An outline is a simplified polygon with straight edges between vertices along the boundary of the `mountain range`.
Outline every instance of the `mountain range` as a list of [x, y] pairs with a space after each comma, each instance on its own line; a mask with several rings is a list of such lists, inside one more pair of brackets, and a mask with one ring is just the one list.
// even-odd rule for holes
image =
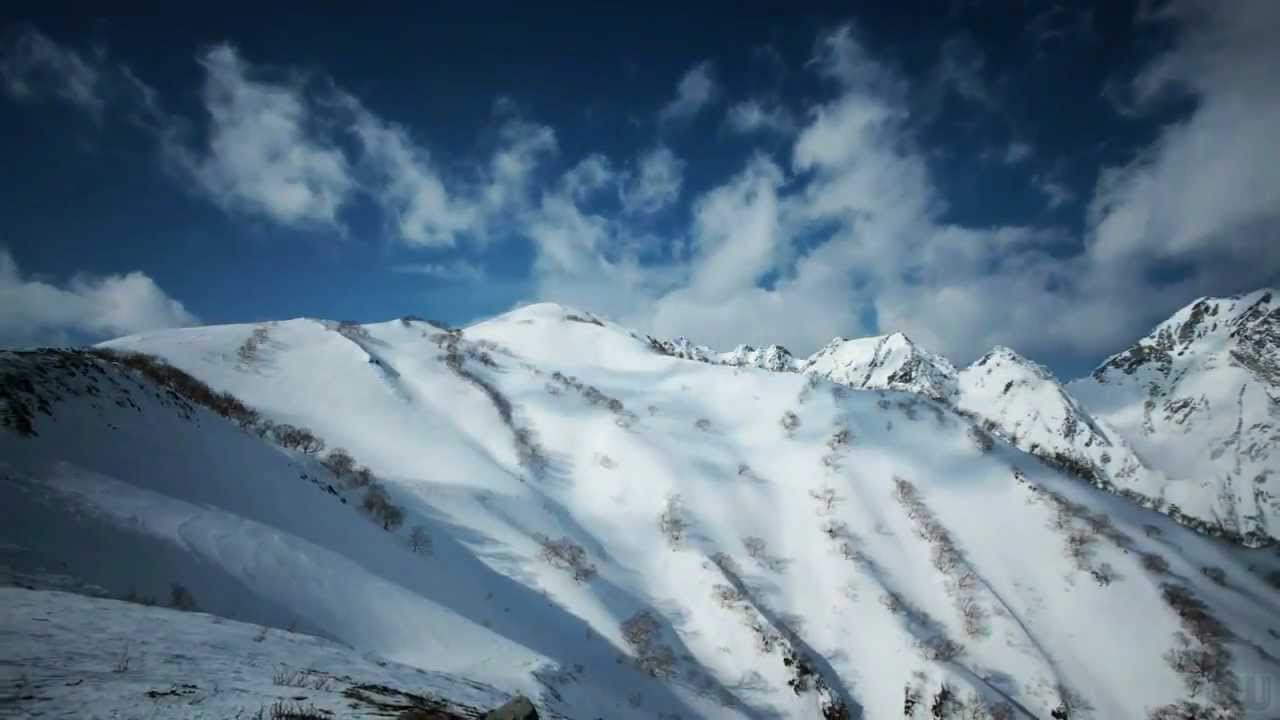
[[120, 338], [94, 348], [0, 352], [0, 583], [0, 672], [22, 668], [0, 709], [130, 717], [355, 717], [411, 710], [467, 718], [518, 693], [530, 697], [545, 718], [1268, 718], [1277, 708], [1258, 683], [1280, 672], [1280, 581], [1275, 502], [1280, 319], [1273, 291], [1194, 302], [1088, 376], [1063, 384], [1045, 368], [1001, 347], [961, 370], [902, 335], [834, 341], [805, 360], [777, 346], [717, 352], [684, 339], [657, 339], [580, 310], [539, 303], [460, 329], [411, 317], [368, 325], [307, 319], [167, 330]]
[[1280, 301], [1273, 289], [1227, 298], [1201, 298], [1174, 315], [1128, 349], [1109, 358], [1089, 375], [1063, 384], [1047, 368], [1000, 346], [959, 371], [947, 358], [922, 349], [902, 333], [855, 339], [837, 338], [806, 360], [795, 359], [784, 347], [742, 347], [720, 354], [683, 338], [655, 344], [671, 355], [720, 364], [813, 374], [854, 388], [903, 390], [937, 400], [979, 419], [983, 427], [1017, 446], [1092, 483], [1160, 511], [1196, 529], [1256, 548], [1280, 540], [1280, 459], [1271, 456], [1280, 446]]

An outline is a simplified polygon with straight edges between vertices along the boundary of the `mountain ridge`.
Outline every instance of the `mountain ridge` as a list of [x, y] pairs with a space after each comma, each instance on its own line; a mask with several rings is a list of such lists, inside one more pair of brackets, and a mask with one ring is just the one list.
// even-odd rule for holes
[[[979, 418], [985, 429], [1095, 485], [1162, 512], [1195, 529], [1253, 547], [1280, 541], [1280, 483], [1271, 479], [1280, 473], [1280, 460], [1270, 461], [1271, 448], [1280, 448], [1280, 307], [1272, 303], [1276, 290], [1264, 289], [1225, 298], [1201, 297], [1182, 308], [1128, 348], [1108, 357], [1087, 375], [1064, 383], [1048, 368], [1000, 345], [967, 367], [958, 369], [946, 358], [923, 349], [901, 332], [851, 339], [839, 336], [807, 358], [769, 364], [738, 360], [680, 337], [674, 344], [652, 341], [660, 352], [712, 364], [751, 365], [771, 370], [811, 373], [854, 388], [900, 390], [943, 401]], [[1259, 387], [1259, 403], [1268, 403], [1273, 410], [1253, 416], [1247, 429], [1241, 413], [1239, 426], [1205, 442], [1211, 455], [1228, 446], [1246, 445], [1257, 470], [1222, 473], [1210, 488], [1202, 476], [1187, 476], [1181, 467], [1151, 461], [1162, 452], [1155, 448], [1135, 449], [1135, 443], [1143, 445], [1143, 433], [1129, 428], [1123, 413], [1109, 412], [1089, 381], [1102, 381], [1118, 372], [1129, 376], [1144, 366], [1167, 378], [1177, 357], [1207, 351], [1194, 343], [1208, 339], [1233, 346], [1208, 350], [1249, 371]], [[1184, 418], [1206, 406], [1207, 398], [1178, 398], [1166, 411]], [[993, 393], [986, 388], [993, 358], [1004, 373], [1001, 392]], [[1190, 481], [1207, 488], [1198, 494], [1183, 489]], [[1090, 398], [1100, 409], [1095, 413], [1077, 394]], [[1044, 417], [1052, 417], [1057, 429], [1042, 425]], [[1248, 386], [1239, 386], [1241, 403]], [[1168, 395], [1170, 388], [1152, 394]]]
[[[1272, 671], [1280, 646], [1272, 633], [1280, 564], [1271, 554], [1229, 546], [1079, 481], [997, 436], [982, 436], [980, 419], [919, 393], [835, 384], [817, 375], [690, 362], [655, 352], [649, 338], [593, 315], [534, 305], [463, 329], [445, 329], [411, 318], [366, 325], [308, 320], [197, 328], [122, 338], [99, 350], [0, 354], [0, 418], [29, 420], [31, 433], [0, 431], [0, 547], [23, 548], [0, 559], [25, 572], [53, 566], [113, 594], [159, 595], [181, 582], [207, 612], [278, 627], [290, 624], [398, 662], [532, 697], [540, 708], [569, 717], [1140, 717], [1168, 717], [1193, 705], [1218, 717], [1260, 717], [1239, 692], [1241, 679]], [[1037, 372], [1025, 370], [1026, 392], [1054, 391]], [[1212, 658], [1203, 675], [1187, 674], [1191, 656]], [[998, 395], [1008, 381], [993, 374], [982, 386]], [[1016, 356], [999, 352], [985, 369]]]

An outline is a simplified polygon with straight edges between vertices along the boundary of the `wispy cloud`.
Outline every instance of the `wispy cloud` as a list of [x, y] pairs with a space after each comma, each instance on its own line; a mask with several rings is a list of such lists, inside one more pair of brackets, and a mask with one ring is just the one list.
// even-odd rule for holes
[[1001, 159], [1005, 164], [1012, 165], [1020, 164], [1029, 159], [1034, 155], [1034, 147], [1028, 143], [1019, 141], [1013, 141], [1007, 145]]
[[100, 276], [76, 275], [62, 286], [24, 275], [7, 249], [0, 247], [0, 347], [18, 347], [42, 344], [62, 344], [94, 340], [155, 329], [193, 324], [198, 320], [179, 302], [166, 295], [149, 276], [140, 272]]
[[796, 130], [798, 123], [792, 114], [785, 106], [775, 103], [767, 103], [753, 99], [733, 104], [726, 117], [726, 124], [733, 131], [744, 134], [759, 132], [768, 132], [784, 135], [790, 134]]
[[677, 85], [675, 97], [659, 110], [659, 121], [666, 122], [688, 120], [697, 114], [718, 96], [718, 87], [713, 75], [711, 63], [702, 62], [689, 69], [681, 78]]
[[[1179, 81], [1205, 100], [1185, 124], [1174, 125], [1136, 164], [1108, 171], [1094, 192], [1090, 223], [1081, 238], [1054, 227], [958, 227], [943, 220], [946, 203], [913, 132], [901, 79], [871, 58], [850, 27], [823, 35], [810, 69], [841, 84], [837, 96], [808, 108], [791, 150], [790, 169], [758, 156], [738, 175], [702, 194], [694, 204], [690, 252], [655, 267], [617, 253], [627, 229], [578, 207], [567, 194], [542, 207], [534, 239], [539, 251], [538, 295], [590, 306], [656, 333], [692, 335], [710, 343], [783, 342], [808, 351], [835, 334], [901, 330], [964, 361], [995, 344], [1009, 344], [1032, 354], [1085, 357], [1120, 346], [1199, 289], [1260, 282], [1280, 271], [1276, 253], [1259, 246], [1277, 238], [1276, 144], [1264, 139], [1263, 128], [1280, 124], [1276, 89], [1264, 83], [1276, 53], [1265, 32], [1245, 34], [1257, 42], [1228, 41], [1216, 33], [1247, 33], [1244, 26], [1280, 28], [1266, 2], [1234, 21], [1204, 2], [1195, 7], [1216, 22], [1185, 22], [1183, 40], [1139, 78], [1140, 87]], [[1187, 248], [1222, 253], [1179, 283], [1152, 282], [1151, 264]], [[1034, 177], [1052, 207], [1075, 201], [1075, 193], [1049, 172]], [[988, 97], [985, 90], [953, 72], [955, 86], [976, 101]], [[1001, 159], [1025, 163], [1032, 148], [1012, 144]], [[1215, 158], [1201, 157], [1198, 169], [1188, 164], [1193, 147], [1214, 148]], [[1247, 116], [1223, 115], [1228, 95]], [[1176, 230], [1152, 213], [1158, 209], [1181, 223]], [[1063, 258], [1061, 248], [1075, 245], [1078, 254]]]
[[7, 95], [18, 101], [33, 101], [51, 98], [56, 98], [88, 112], [95, 118], [100, 118], [104, 105], [101, 86], [101, 71], [78, 52], [55, 43], [34, 28], [27, 27], [22, 29], [0, 48], [0, 80]]
[[214, 46], [196, 58], [206, 75], [201, 97], [204, 116], [192, 119], [166, 110], [158, 92], [125, 66], [109, 64], [100, 57], [89, 59], [33, 30], [26, 30], [0, 52], [0, 78], [13, 98], [57, 97], [97, 117], [107, 105], [152, 135], [169, 165], [195, 191], [231, 213], [263, 218], [283, 226], [345, 233], [344, 211], [358, 195], [371, 198], [385, 213], [393, 236], [409, 246], [449, 247], [463, 238], [482, 244], [495, 234], [504, 235], [509, 218], [531, 202], [533, 178], [540, 164], [558, 150], [553, 129], [523, 119], [510, 103], [497, 103], [497, 141], [489, 159], [448, 176], [432, 160], [430, 153], [406, 128], [385, 120], [327, 78], [252, 65], [233, 45]]
[[485, 271], [479, 266], [465, 260], [456, 260], [444, 263], [417, 263], [396, 265], [391, 268], [394, 273], [420, 275], [447, 282], [468, 283], [475, 283], [482, 282], [486, 277]]
[[345, 154], [332, 142], [314, 128], [313, 108], [299, 85], [253, 78], [250, 67], [233, 47], [222, 45], [209, 50], [200, 60], [207, 74], [203, 97], [209, 120], [208, 144], [198, 149], [169, 145], [168, 149], [181, 148], [174, 156], [207, 195], [224, 208], [259, 214], [284, 225], [339, 225], [338, 213], [357, 187]]
[[460, 234], [473, 230], [479, 219], [475, 208], [469, 203], [454, 196], [425, 150], [415, 143], [406, 129], [386, 122], [365, 108], [355, 96], [341, 94], [341, 102], [351, 112], [350, 130], [361, 144], [365, 169], [383, 189], [375, 197], [390, 215], [398, 236], [408, 244], [430, 247], [453, 246]]
[[1196, 108], [1182, 121], [1166, 125], [1159, 138], [1130, 164], [1105, 170], [1089, 208], [1095, 227], [1090, 251], [1113, 263], [1174, 262], [1187, 264], [1195, 270], [1183, 283], [1184, 292], [1246, 288], [1275, 280], [1280, 266], [1280, 149], [1274, 130], [1280, 126], [1280, 86], [1274, 80], [1274, 69], [1280, 66], [1280, 45], [1274, 41], [1280, 26], [1280, 4], [1265, 0], [1244, 0], [1228, 4], [1199, 0], [1167, 2], [1150, 21], [1168, 24], [1175, 30], [1175, 44], [1148, 64], [1131, 84], [1138, 112], [1172, 94], [1192, 97]]
[[564, 174], [561, 183], [568, 194], [577, 201], [588, 199], [603, 189], [618, 182], [618, 175], [608, 157], [599, 153], [593, 153], [578, 163]]
[[682, 185], [684, 164], [669, 148], [660, 145], [645, 153], [639, 158], [636, 170], [620, 188], [623, 211], [630, 214], [653, 214], [666, 208], [677, 200]]
[[961, 97], [993, 110], [1000, 108], [994, 91], [989, 86], [985, 76], [986, 64], [985, 56], [974, 40], [966, 35], [950, 37], [942, 46], [940, 57], [936, 72], [938, 82]]
[[[826, 94], [794, 108], [741, 102], [725, 115], [732, 129], [764, 131], [776, 113], [795, 122], [779, 154], [751, 156], [730, 175], [692, 194], [687, 223], [654, 223], [652, 214], [677, 206], [686, 188], [687, 162], [662, 143], [628, 161], [589, 151], [550, 181], [547, 162], [562, 152], [555, 132], [501, 104], [493, 147], [462, 171], [435, 161], [427, 143], [340, 90], [317, 90], [251, 66], [230, 49], [216, 49], [203, 59], [207, 74], [208, 142], [196, 144], [175, 120], [160, 137], [177, 148], [196, 187], [227, 209], [290, 224], [340, 225], [343, 208], [358, 194], [374, 199], [395, 238], [412, 247], [446, 248], [493, 237], [534, 246], [531, 285], [536, 296], [589, 307], [654, 333], [691, 335], [715, 344], [784, 342], [803, 352], [838, 334], [902, 330], [963, 362], [999, 342], [1035, 354], [1089, 356], [1123, 345], [1161, 315], [1197, 294], [1229, 292], [1280, 279], [1280, 147], [1272, 137], [1280, 122], [1280, 89], [1271, 79], [1280, 57], [1273, 30], [1280, 27], [1280, 7], [1268, 0], [1240, 0], [1229, 9], [1208, 0], [1172, 0], [1152, 19], [1173, 29], [1172, 43], [1126, 84], [1136, 112], [1145, 112], [1173, 93], [1192, 98], [1191, 109], [1127, 164], [1105, 168], [1093, 189], [1068, 186], [1030, 144], [1015, 140], [989, 157], [1024, 168], [1052, 209], [1079, 203], [1089, 208], [1084, 227], [1073, 235], [1054, 225], [972, 227], [953, 225], [916, 122], [910, 81], [871, 55], [852, 26], [821, 34], [807, 68], [825, 81]], [[960, 44], [943, 50], [940, 75], [919, 80], [990, 108], [1001, 105], [979, 54]], [[687, 72], [663, 117], [689, 119], [718, 95], [709, 64]], [[455, 257], [397, 269], [439, 280], [474, 282], [485, 277], [481, 268]], [[133, 103], [158, 109], [159, 99], [137, 90]], [[1155, 269], [1186, 268], [1163, 277]], [[648, 234], [665, 224], [661, 239]]]
[[1040, 173], [1032, 176], [1032, 183], [1044, 196], [1050, 210], [1055, 210], [1074, 202], [1077, 197], [1073, 191], [1050, 173]]

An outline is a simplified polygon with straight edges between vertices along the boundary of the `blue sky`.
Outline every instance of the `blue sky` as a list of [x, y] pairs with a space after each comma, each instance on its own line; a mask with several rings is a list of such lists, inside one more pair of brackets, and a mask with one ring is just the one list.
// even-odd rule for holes
[[717, 347], [778, 342], [806, 354], [833, 337], [900, 331], [962, 363], [1001, 343], [1073, 376], [1132, 341], [1173, 310], [1201, 295], [1235, 293], [1275, 283], [1280, 269], [1280, 91], [1269, 75], [1279, 64], [1280, 6], [1268, 0], [1070, 3], [957, 1], [949, 3], [644, 7], [407, 4], [383, 16], [307, 7], [249, 14], [166, 6], [113, 18], [55, 4], [0, 27], [0, 345], [82, 342], [159, 327], [308, 316], [369, 321], [414, 314], [460, 323], [533, 301], [553, 300], [595, 311], [651, 333], [689, 336]]

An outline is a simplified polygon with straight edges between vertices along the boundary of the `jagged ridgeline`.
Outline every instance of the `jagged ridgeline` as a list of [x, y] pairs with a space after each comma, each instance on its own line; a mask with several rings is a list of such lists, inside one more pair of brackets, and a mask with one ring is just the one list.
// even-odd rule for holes
[[1275, 291], [1263, 290], [1230, 298], [1203, 298], [1179, 311], [1130, 348], [1107, 359], [1090, 375], [1063, 385], [1049, 370], [1008, 348], [998, 347], [959, 371], [948, 359], [923, 349], [901, 333], [853, 340], [837, 338], [806, 360], [795, 359], [784, 347], [743, 347], [721, 354], [680, 337], [674, 341], [649, 340], [656, 351], [709, 363], [812, 374], [855, 388], [902, 390], [940, 401], [970, 416], [988, 431], [1075, 477], [1166, 514], [1188, 527], [1250, 547], [1274, 544], [1280, 537], [1280, 304]]
[[[1270, 537], [1268, 514], [1243, 503], [1236, 478], [1233, 517], [1215, 479], [1200, 499], [1164, 449], [1209, 433], [1206, 469], [1261, 474], [1264, 491], [1274, 480], [1255, 425], [1267, 422], [1265, 364], [1274, 361], [1270, 295], [1255, 294], [1200, 311], [1193, 331], [1178, 319], [1167, 361], [1106, 366], [1084, 384], [1061, 385], [1047, 370], [1001, 347], [960, 371], [901, 335], [835, 342], [804, 361], [775, 346], [719, 354], [685, 341], [659, 341], [585, 312], [543, 303], [461, 329], [413, 318], [367, 325], [306, 320], [163, 331], [114, 340], [97, 349], [0, 353], [0, 555], [6, 588], [3, 657], [26, 671], [17, 710], [131, 715], [141, 707], [184, 717], [303, 713], [451, 711], [465, 717], [524, 694], [543, 717], [1086, 718], [1266, 718], [1255, 683], [1280, 671], [1280, 563], [1271, 549], [1248, 549], [1200, 531], [1258, 544]], [[1147, 412], [1154, 382], [1165, 395]]]

